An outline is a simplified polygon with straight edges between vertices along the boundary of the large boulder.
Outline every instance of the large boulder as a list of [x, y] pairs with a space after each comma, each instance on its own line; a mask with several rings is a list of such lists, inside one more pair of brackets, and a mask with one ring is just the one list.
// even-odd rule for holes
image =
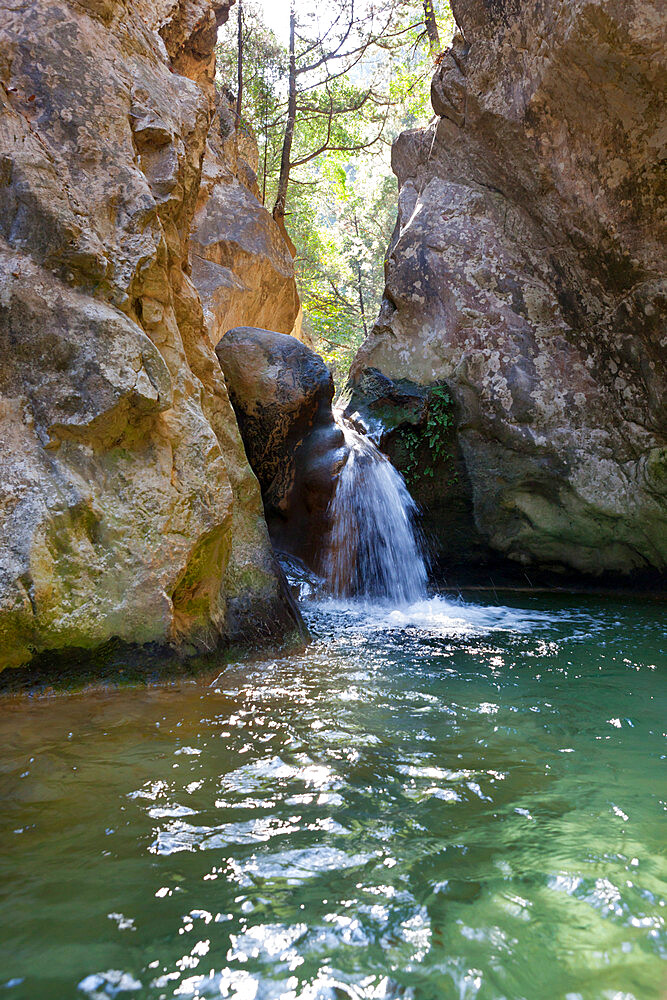
[[4, 8], [0, 24], [0, 557], [0, 666], [24, 663], [37, 653], [73, 647], [96, 648], [114, 637], [131, 644], [169, 645], [182, 650], [210, 649], [223, 641], [250, 639], [294, 625], [269, 543], [258, 485], [248, 465], [223, 378], [208, 336], [200, 298], [189, 276], [188, 237], [197, 198], [213, 103], [212, 64], [216, 27], [230, 4], [216, 0], [28, 0]]
[[[665, 113], [661, 102], [667, 80], [664, 17], [657, 0], [550, 0], [537, 4], [454, 0], [453, 9], [460, 31], [436, 72], [431, 93], [437, 118], [430, 127], [401, 134], [393, 148], [393, 164], [400, 186], [398, 224], [388, 255], [385, 294], [378, 323], [353, 364], [351, 411], [387, 422], [397, 456], [431, 470], [411, 487], [428, 509], [441, 557], [465, 555], [466, 536], [476, 557], [496, 553], [525, 566], [618, 576], [664, 571], [667, 564], [667, 480], [665, 364], [665, 207], [659, 154]], [[449, 412], [441, 411], [440, 430], [427, 408], [395, 404], [400, 395], [449, 394]], [[439, 447], [435, 463], [429, 458], [428, 432]]]
[[299, 558], [313, 569], [317, 569], [322, 543], [328, 527], [327, 512], [337, 474], [347, 455], [343, 433], [335, 422], [332, 410], [334, 386], [331, 374], [321, 358], [294, 337], [263, 329], [244, 327], [229, 331], [221, 340], [216, 349], [238, 420], [249, 461], [260, 482], [269, 531], [275, 547]]

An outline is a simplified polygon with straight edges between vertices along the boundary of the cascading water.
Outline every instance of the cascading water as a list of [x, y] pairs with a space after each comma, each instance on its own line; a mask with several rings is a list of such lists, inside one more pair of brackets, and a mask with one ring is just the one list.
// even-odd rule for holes
[[331, 592], [338, 597], [356, 596], [370, 600], [388, 600], [396, 604], [405, 604], [422, 600], [426, 595], [427, 571], [415, 519], [417, 508], [400, 474], [369, 438], [360, 434], [337, 413], [335, 419], [344, 435], [349, 455], [339, 474], [329, 509], [331, 528], [322, 559], [322, 573]]

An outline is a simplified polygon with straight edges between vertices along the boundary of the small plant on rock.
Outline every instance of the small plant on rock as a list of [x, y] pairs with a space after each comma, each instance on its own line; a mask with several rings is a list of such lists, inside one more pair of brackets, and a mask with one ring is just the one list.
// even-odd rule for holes
[[[446, 386], [437, 386], [429, 393], [426, 423], [423, 430], [403, 428], [399, 437], [407, 458], [402, 470], [407, 485], [416, 484], [420, 474], [420, 449], [424, 442], [428, 445], [429, 460], [421, 470], [421, 475], [434, 478], [436, 466], [440, 463], [454, 461], [450, 448], [451, 443], [449, 430], [454, 424], [454, 405], [453, 400]], [[454, 470], [449, 480], [449, 486], [457, 481], [458, 475]]]

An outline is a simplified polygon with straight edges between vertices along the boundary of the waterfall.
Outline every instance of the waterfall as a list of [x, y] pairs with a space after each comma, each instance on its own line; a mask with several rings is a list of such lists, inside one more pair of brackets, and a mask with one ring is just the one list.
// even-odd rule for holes
[[369, 438], [360, 434], [338, 414], [334, 416], [344, 435], [349, 455], [339, 474], [328, 511], [331, 527], [323, 552], [321, 568], [329, 590], [337, 597], [357, 596], [373, 600], [383, 599], [402, 604], [418, 601], [426, 596], [427, 571], [415, 519], [417, 508], [400, 474]]

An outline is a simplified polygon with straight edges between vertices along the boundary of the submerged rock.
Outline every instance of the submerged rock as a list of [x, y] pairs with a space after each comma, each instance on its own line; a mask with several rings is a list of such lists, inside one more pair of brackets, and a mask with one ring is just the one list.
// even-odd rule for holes
[[327, 530], [327, 511], [337, 474], [347, 454], [343, 434], [334, 421], [332, 410], [334, 386], [331, 374], [321, 358], [294, 337], [262, 329], [243, 327], [228, 332], [217, 345], [216, 350], [238, 420], [249, 461], [260, 482], [269, 532], [276, 547], [302, 560], [313, 569], [317, 568], [318, 554]]
[[43, 650], [100, 646], [113, 636], [131, 644], [170, 644], [182, 650], [209, 649], [223, 641], [244, 640], [293, 627], [294, 622], [268, 540], [259, 490], [247, 462], [226, 388], [207, 332], [200, 298], [189, 276], [188, 237], [197, 199], [213, 104], [213, 43], [229, 3], [200, 0], [66, 2], [62, 0], [30, 0], [4, 9], [0, 23], [0, 373], [0, 666], [21, 664]]
[[[475, 551], [496, 552], [522, 564], [598, 574], [664, 570], [667, 563], [664, 198], [660, 193], [659, 136], [664, 120], [660, 102], [667, 78], [662, 11], [654, 0], [579, 0], [533, 4], [457, 0], [452, 5], [460, 31], [435, 74], [431, 96], [438, 119], [428, 128], [402, 133], [393, 147], [393, 164], [400, 186], [398, 223], [388, 256], [385, 293], [379, 320], [353, 365], [351, 411], [382, 415], [384, 390], [370, 384], [380, 375], [402, 391], [445, 386], [452, 398], [455, 431], [450, 462], [412, 487], [417, 498], [437, 507], [438, 548], [446, 561], [452, 544], [449, 518], [457, 525], [453, 547], [464, 551], [466, 528], [453, 507], [465, 504]], [[412, 404], [393, 413], [394, 428], [415, 426]], [[424, 442], [424, 419], [415, 422]]]

